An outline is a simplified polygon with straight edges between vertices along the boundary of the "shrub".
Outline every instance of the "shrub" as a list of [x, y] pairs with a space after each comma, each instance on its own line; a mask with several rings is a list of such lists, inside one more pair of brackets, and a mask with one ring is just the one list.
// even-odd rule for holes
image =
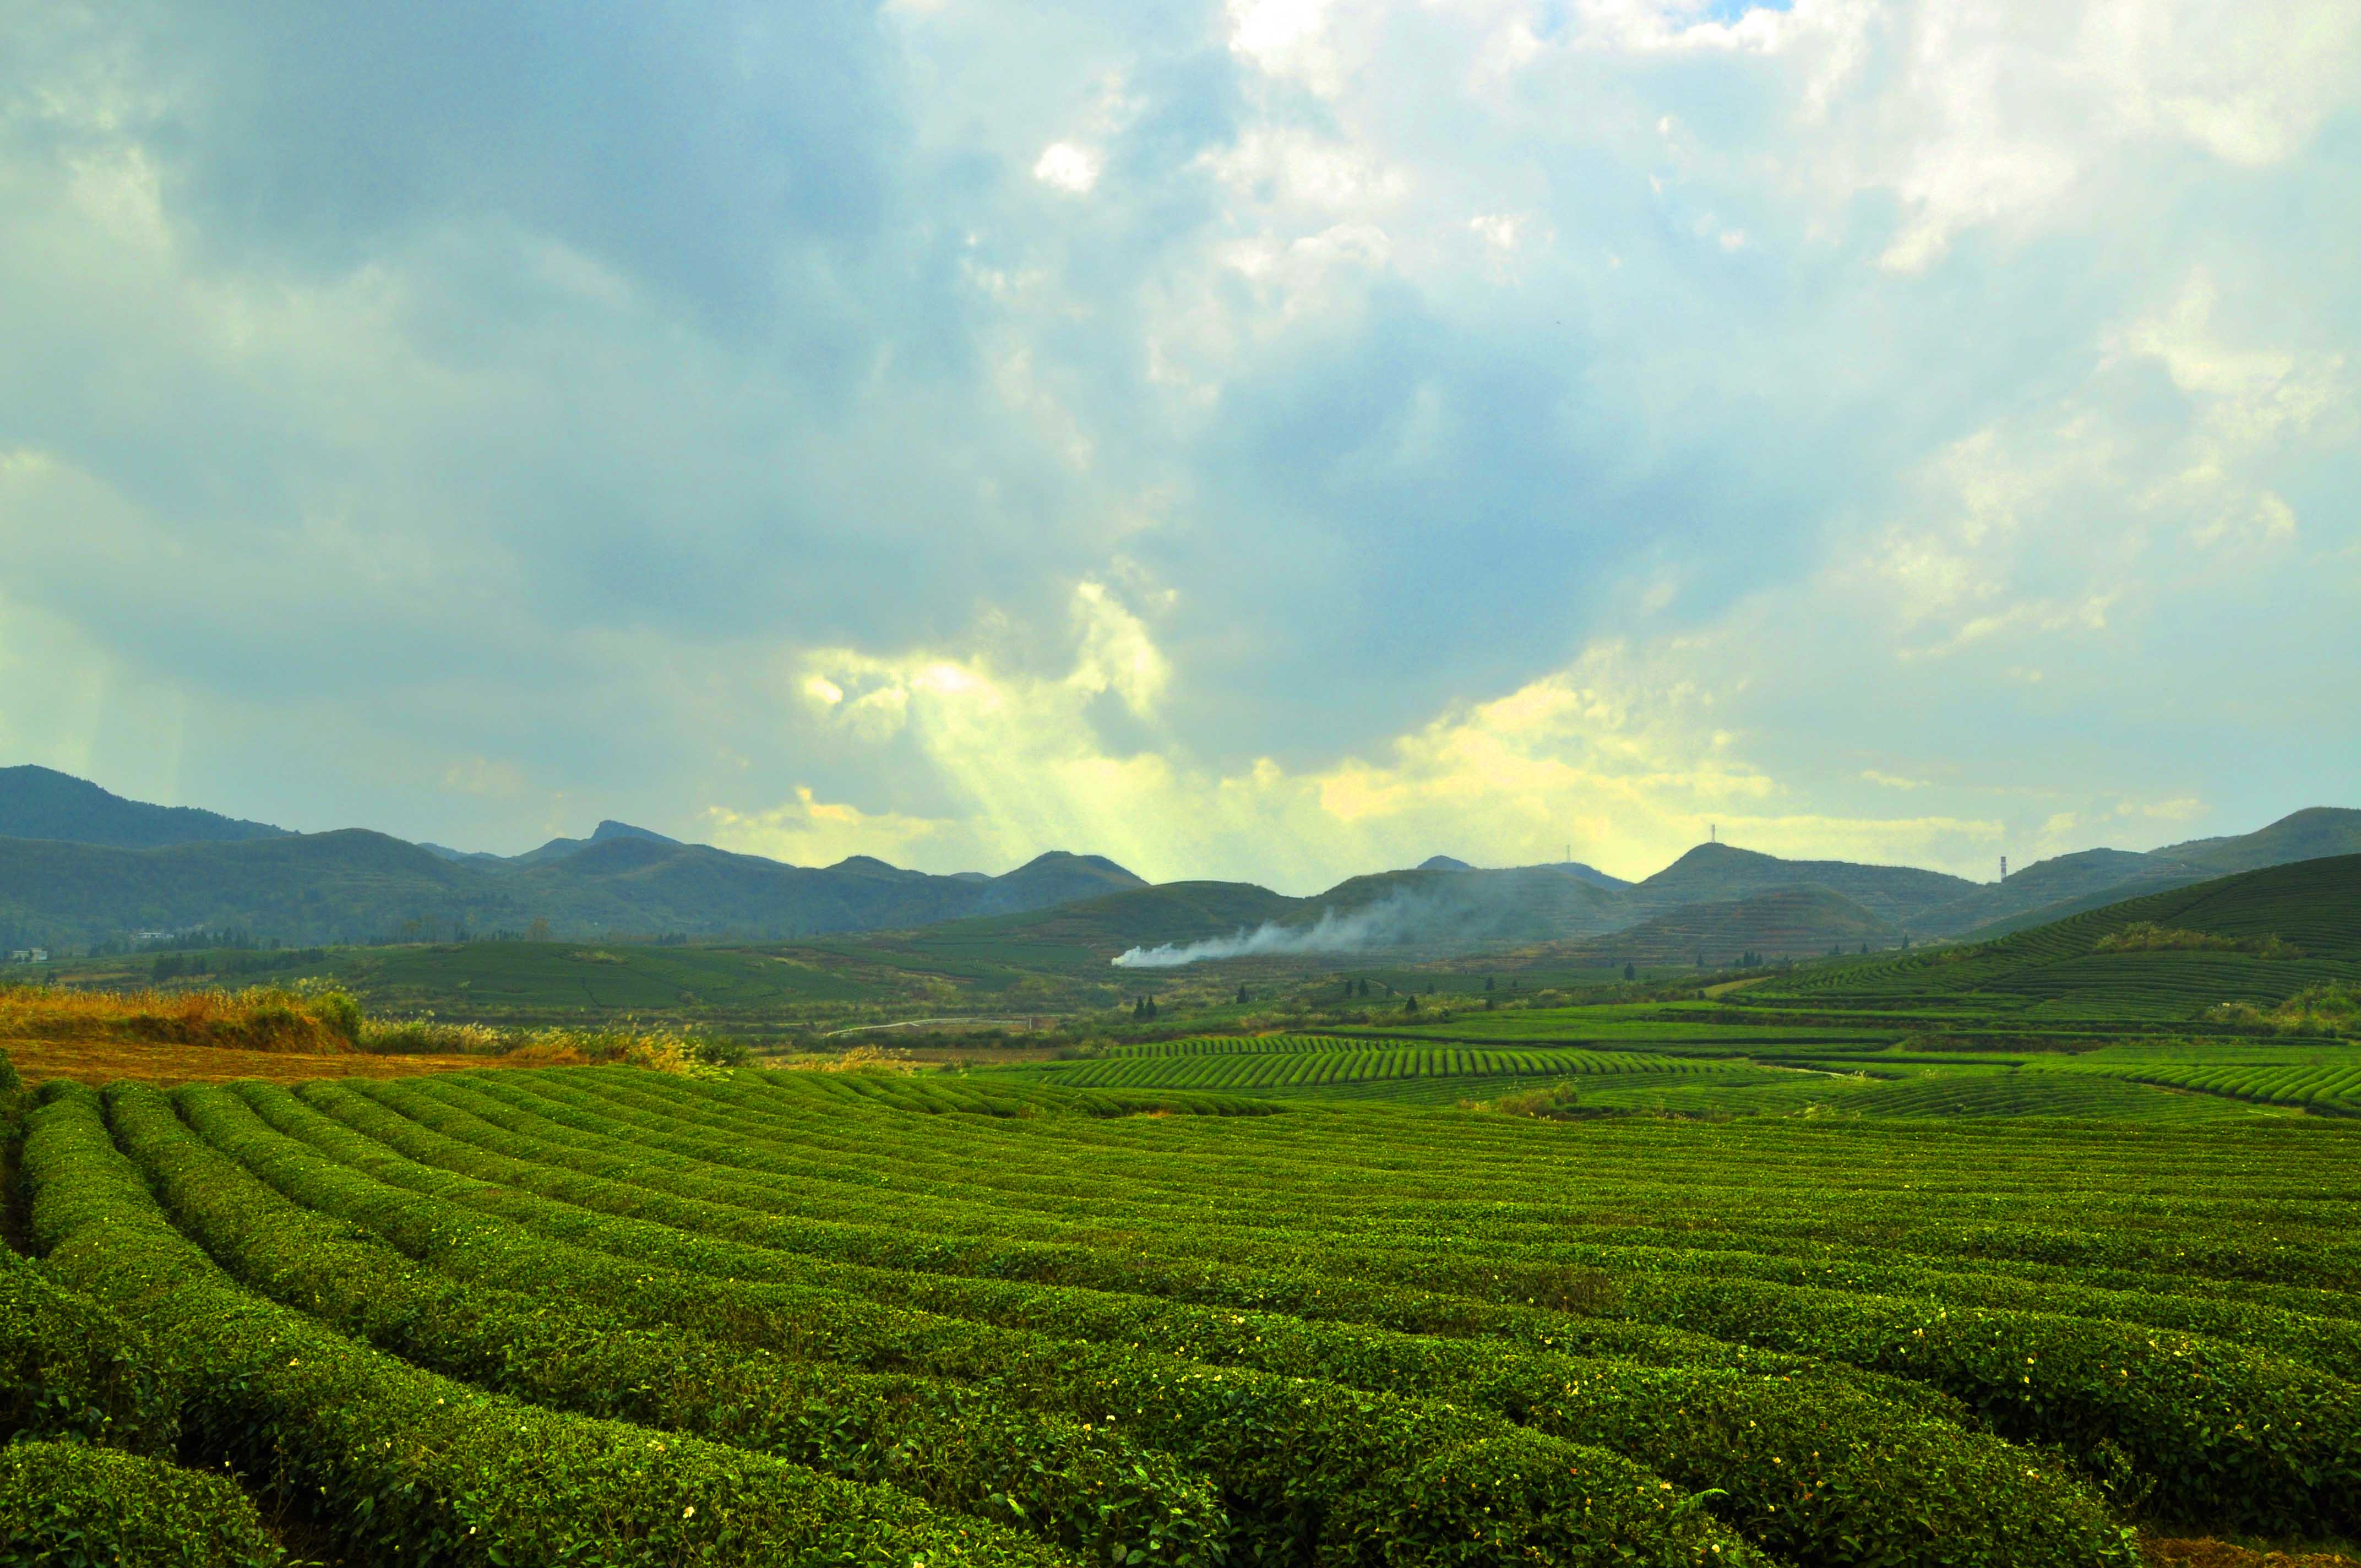
[[33, 1260], [0, 1247], [0, 1442], [22, 1435], [101, 1443], [148, 1453], [168, 1453], [177, 1431], [178, 1395], [143, 1339], [113, 1312], [56, 1282]]
[[940, 1505], [1009, 1523], [1101, 1560], [1131, 1558], [1192, 1568], [1219, 1563], [1227, 1526], [1207, 1486], [1114, 1434], [1002, 1406], [972, 1390], [934, 1379], [853, 1375], [840, 1367], [801, 1365], [760, 1350], [718, 1345], [692, 1333], [617, 1328], [588, 1303], [574, 1310], [539, 1296], [477, 1286], [418, 1269], [400, 1253], [345, 1223], [297, 1207], [236, 1162], [232, 1151], [277, 1174], [316, 1156], [267, 1130], [240, 1101], [221, 1089], [188, 1088], [177, 1095], [187, 1126], [158, 1091], [126, 1085], [109, 1091], [115, 1134], [180, 1224], [239, 1279], [420, 1365], [542, 1404], [697, 1433], [858, 1479], [885, 1481]]
[[2247, 952], [2268, 959], [2284, 959], [2302, 957], [2301, 949], [2276, 935], [2241, 938], [2185, 929], [2169, 928], [2154, 922], [2135, 922], [2099, 938], [2092, 950], [2101, 952], [2195, 950]]
[[276, 1568], [287, 1559], [247, 1497], [225, 1477], [185, 1470], [152, 1458], [76, 1443], [30, 1441], [0, 1448], [0, 1568]]
[[274, 1494], [312, 1512], [353, 1553], [425, 1565], [594, 1560], [609, 1564], [829, 1563], [842, 1568], [907, 1568], [915, 1558], [939, 1568], [1046, 1568], [1067, 1561], [1049, 1549], [984, 1523], [943, 1516], [889, 1488], [855, 1485], [760, 1455], [622, 1423], [551, 1412], [418, 1370], [233, 1286], [197, 1246], [171, 1229], [131, 1165], [114, 1148], [93, 1091], [60, 1083], [34, 1114], [27, 1149], [36, 1232], [62, 1277], [105, 1298], [170, 1347], [192, 1397], [184, 1411], [186, 1450], [239, 1465]]

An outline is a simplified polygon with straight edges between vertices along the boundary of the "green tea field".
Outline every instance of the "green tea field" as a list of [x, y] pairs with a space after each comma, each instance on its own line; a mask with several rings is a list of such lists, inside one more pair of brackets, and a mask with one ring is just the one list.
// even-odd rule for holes
[[[7, 1365], [42, 1369], [43, 1396], [10, 1407], [20, 1432], [104, 1446], [9, 1450], [140, 1469], [159, 1520], [202, 1519], [233, 1562], [268, 1521], [318, 1555], [359, 1563], [2133, 1563], [2132, 1527], [2330, 1539], [2361, 1532], [2361, 1125], [2111, 1070], [2058, 1073], [2059, 1100], [2009, 1098], [2026, 1070], [1986, 1067], [1876, 1116], [1555, 1119], [1082, 1081], [1092, 1076], [740, 1072], [700, 1078], [597, 1067], [278, 1085], [49, 1087], [27, 1106], [21, 1161], [34, 1262], [7, 1255]], [[1795, 1073], [1599, 1052], [1555, 1064], [1587, 1091], [1775, 1088]], [[1126, 1056], [1093, 1065], [1291, 1063], [1316, 1050]], [[2135, 1116], [2130, 1096], [2224, 1115]]]

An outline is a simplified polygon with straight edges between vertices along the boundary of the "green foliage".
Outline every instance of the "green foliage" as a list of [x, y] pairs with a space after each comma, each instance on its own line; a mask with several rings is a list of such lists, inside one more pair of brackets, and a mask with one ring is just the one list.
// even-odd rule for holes
[[227, 1479], [184, 1470], [153, 1458], [71, 1442], [20, 1441], [0, 1449], [0, 1568], [279, 1568], [287, 1555], [263, 1524], [252, 1502]]
[[349, 992], [339, 989], [329, 989], [315, 992], [309, 997], [312, 1007], [331, 1030], [349, 1043], [357, 1046], [361, 1042], [364, 1019], [359, 1003]]
[[[997, 1246], [987, 1255], [993, 1272], [1088, 1281], [1102, 1289], [1042, 1288], [1001, 1279], [926, 1279], [900, 1269], [960, 1267], [960, 1254], [895, 1230], [753, 1228], [744, 1211], [664, 1202], [652, 1192], [685, 1184], [746, 1205], [762, 1202], [761, 1189], [658, 1168], [653, 1146], [692, 1146], [652, 1131], [609, 1163], [581, 1150], [580, 1165], [632, 1163], [637, 1181], [630, 1190], [559, 1176], [569, 1151], [542, 1139], [483, 1135], [541, 1164], [472, 1150], [420, 1129], [419, 1121], [463, 1130], [467, 1120], [436, 1113], [435, 1102], [459, 1086], [385, 1085], [371, 1093], [401, 1105], [406, 1117], [388, 1117], [357, 1095], [322, 1087], [315, 1102], [439, 1167], [663, 1218], [670, 1227], [706, 1228], [900, 1266], [893, 1272], [829, 1268], [841, 1286], [962, 1319], [1038, 1329], [1062, 1339], [1155, 1347], [1204, 1363], [1343, 1380], [1361, 1388], [1476, 1404], [1553, 1434], [1635, 1455], [1681, 1485], [1724, 1488], [1714, 1511], [1742, 1519], [1766, 1546], [1843, 1536], [1913, 1562], [1919, 1527], [1905, 1521], [1932, 1511], [1943, 1519], [1947, 1551], [2007, 1562], [2009, 1550], [2058, 1562], [2110, 1561], [2114, 1537], [2092, 1505], [2062, 1481], [2027, 1482], [2006, 1447], [1963, 1432], [1941, 1416], [1894, 1408], [1891, 1390], [1815, 1373], [1808, 1398], [1772, 1376], [1608, 1362], [1259, 1312], [1237, 1314], [1105, 1291], [1165, 1290], [1323, 1310], [1386, 1311], [1386, 1291], [1352, 1290], [1338, 1277], [1192, 1267], [1167, 1272], [1086, 1249]], [[932, 1354], [1038, 1371], [1021, 1340], [958, 1334], [939, 1321], [851, 1308], [842, 1299], [804, 1297], [800, 1321], [830, 1322], [827, 1354], [858, 1357], [925, 1333]], [[1766, 1372], [1795, 1376], [1793, 1363], [1675, 1335], [1600, 1323], [1601, 1336], [1620, 1351], [1696, 1362], [1721, 1350]], [[1599, 1310], [1607, 1301], [1597, 1275], [1519, 1280], [1520, 1290], [1547, 1289], [1554, 1305]], [[338, 1212], [434, 1234], [462, 1223], [456, 1215], [416, 1215], [413, 1201]], [[1289, 1505], [1311, 1481], [1263, 1480], [1265, 1528], [1283, 1530]], [[1225, 1452], [1215, 1470], [1235, 1493], [1272, 1459]], [[1436, 1300], [1431, 1327], [1466, 1331], [1477, 1308]], [[710, 1278], [670, 1288], [710, 1309], [728, 1288]], [[320, 1146], [364, 1157], [365, 1146], [316, 1124], [308, 1129]], [[707, 1152], [741, 1160], [755, 1157], [744, 1135], [713, 1139]], [[740, 1272], [763, 1266], [752, 1254], [715, 1252], [711, 1267]], [[1578, 1336], [1563, 1316], [1527, 1313], [1537, 1332]], [[1040, 1399], [1073, 1398], [1063, 1379], [1028, 1387]], [[1391, 1311], [1416, 1310], [1420, 1297], [1396, 1290]], [[1905, 1476], [1914, 1495], [1906, 1509], [1892, 1488]], [[624, 1231], [609, 1231], [605, 1245], [630, 1245]], [[630, 1277], [642, 1288], [653, 1283], [643, 1265]], [[1990, 1501], [2002, 1489], [2016, 1499], [2005, 1508]]]
[[244, 1283], [419, 1365], [537, 1403], [683, 1431], [862, 1480], [885, 1481], [925, 1499], [1031, 1530], [1087, 1557], [1193, 1566], [1220, 1561], [1227, 1524], [1209, 1492], [1161, 1456], [1137, 1452], [1117, 1436], [1006, 1407], [961, 1386], [906, 1376], [862, 1376], [681, 1333], [619, 1328], [589, 1305], [571, 1311], [520, 1292], [472, 1286], [412, 1268], [399, 1252], [287, 1201], [247, 1168], [294, 1187], [338, 1174], [305, 1146], [269, 1131], [225, 1091], [190, 1088], [176, 1096], [189, 1121], [217, 1146], [194, 1139], [160, 1093], [125, 1086], [111, 1096], [115, 1132], [177, 1222]]
[[58, 1283], [35, 1261], [0, 1247], [0, 1443], [20, 1435], [105, 1444], [144, 1453], [167, 1454], [177, 1433], [179, 1395], [141, 1335], [104, 1307]]
[[[666, 1228], [620, 1220], [595, 1223], [598, 1251], [566, 1245], [432, 1194], [479, 1191], [481, 1183], [450, 1180], [376, 1150], [283, 1094], [254, 1087], [247, 1097], [270, 1119], [399, 1186], [382, 1186], [316, 1163], [280, 1178], [308, 1207], [366, 1224], [422, 1260], [476, 1277], [533, 1277], [552, 1290], [598, 1299], [623, 1321], [687, 1326], [736, 1343], [782, 1344], [826, 1360], [989, 1381], [1004, 1398], [1092, 1426], [1117, 1423], [1132, 1441], [1169, 1453], [1215, 1479], [1251, 1555], [1290, 1552], [1289, 1541], [1318, 1542], [1323, 1519], [1345, 1497], [1389, 1488], [1418, 1454], [1497, 1434], [1499, 1422], [1439, 1405], [1236, 1369], [1218, 1370], [1126, 1345], [1089, 1344], [922, 1312], [894, 1310], [834, 1294], [683, 1272], [657, 1262], [674, 1246]], [[1627, 1460], [1561, 1441], [1557, 1463], [1616, 1486], [1642, 1474]], [[579, 1236], [559, 1208], [512, 1194], [497, 1207], [542, 1218]], [[767, 1273], [749, 1250], [708, 1246], [718, 1262]], [[1630, 1526], [1646, 1540], [1664, 1524], [1632, 1515]]]
[[345, 1547], [388, 1562], [471, 1563], [555, 1560], [594, 1553], [606, 1563], [770, 1563], [788, 1557], [905, 1568], [914, 1557], [939, 1564], [1016, 1565], [1062, 1562], [1060, 1556], [978, 1520], [961, 1524], [886, 1488], [862, 1486], [738, 1450], [634, 1426], [551, 1412], [418, 1370], [231, 1286], [200, 1249], [171, 1229], [110, 1138], [95, 1095], [64, 1085], [34, 1115], [26, 1162], [36, 1190], [35, 1228], [60, 1272], [148, 1326], [180, 1363], [191, 1396], [184, 1448], [231, 1463], [283, 1499], [313, 1511]]
[[23, 1089], [22, 1081], [6, 1050], [0, 1050], [0, 1095], [14, 1095]]

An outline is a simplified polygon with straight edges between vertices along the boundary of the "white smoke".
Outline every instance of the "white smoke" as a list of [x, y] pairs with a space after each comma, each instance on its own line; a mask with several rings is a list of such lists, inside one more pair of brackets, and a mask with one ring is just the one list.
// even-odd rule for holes
[[1231, 936], [1149, 948], [1135, 947], [1112, 959], [1115, 966], [1139, 969], [1176, 968], [1200, 961], [1237, 957], [1350, 952], [1374, 947], [1405, 944], [1428, 936], [1441, 913], [1431, 900], [1397, 894], [1342, 916], [1331, 908], [1311, 926], [1287, 926], [1269, 921], [1250, 931], [1243, 928]]

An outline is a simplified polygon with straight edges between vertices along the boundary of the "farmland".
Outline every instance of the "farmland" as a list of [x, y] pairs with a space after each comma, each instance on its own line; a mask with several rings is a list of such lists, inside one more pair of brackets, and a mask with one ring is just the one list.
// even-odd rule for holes
[[[82, 1407], [115, 1448], [237, 1475], [246, 1491], [210, 1498], [371, 1562], [549, 1561], [595, 1541], [612, 1561], [941, 1560], [1016, 1563], [1285, 1562], [2129, 1563], [2125, 1521], [2333, 1538], [2361, 1528], [2361, 1263], [2347, 1222], [2361, 1188], [2361, 1126], [2300, 1115], [2209, 1123], [1622, 1118], [1586, 1122], [951, 1073], [670, 1075], [598, 1067], [269, 1085], [50, 1087], [29, 1106], [23, 1156], [29, 1234], [45, 1263], [9, 1266], [78, 1344], [111, 1333], [155, 1364], [144, 1395], [95, 1386]], [[1728, 1076], [1712, 1063], [1595, 1052], [1586, 1080]], [[1110, 1063], [1290, 1060], [1270, 1051], [1115, 1057]]]
[[[559, 1563], [1311, 1568], [1586, 1564], [2123, 1565], [2174, 1560], [2180, 1535], [2334, 1550], [2361, 1534], [2361, 1044], [2351, 1026], [2352, 900], [2301, 869], [2184, 889], [1990, 942], [1745, 973], [1687, 990], [1609, 984], [1590, 1006], [1444, 970], [1348, 977], [1356, 1020], [1334, 1027], [1102, 1034], [1049, 1054], [816, 1058], [765, 1071], [703, 1040], [371, 1017], [336, 992], [5, 992], [0, 1100], [10, 1246], [0, 1262], [0, 1530], [106, 1530], [121, 1561], [427, 1564]], [[671, 954], [618, 978], [551, 945], [490, 944], [479, 981], [642, 985]], [[2113, 1006], [2125, 973], [2181, 976], [2169, 1006]]]

